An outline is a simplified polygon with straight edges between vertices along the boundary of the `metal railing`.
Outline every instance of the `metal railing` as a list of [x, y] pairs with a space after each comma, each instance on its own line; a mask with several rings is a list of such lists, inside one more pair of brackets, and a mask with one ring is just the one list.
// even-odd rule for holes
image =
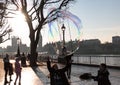
[[120, 66], [120, 55], [75, 55], [71, 58], [73, 59], [73, 63], [80, 64], [80, 63], [85, 64], [99, 65], [101, 63], [105, 63], [106, 65], [113, 66]]

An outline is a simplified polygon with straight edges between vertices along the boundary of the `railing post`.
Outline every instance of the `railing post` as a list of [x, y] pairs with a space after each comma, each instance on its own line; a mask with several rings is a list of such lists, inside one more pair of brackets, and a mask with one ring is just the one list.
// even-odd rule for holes
[[104, 56], [104, 61], [106, 65], [106, 56]]
[[77, 65], [79, 62], [79, 55], [77, 58]]
[[91, 55], [90, 57], [90, 65], [91, 63]]

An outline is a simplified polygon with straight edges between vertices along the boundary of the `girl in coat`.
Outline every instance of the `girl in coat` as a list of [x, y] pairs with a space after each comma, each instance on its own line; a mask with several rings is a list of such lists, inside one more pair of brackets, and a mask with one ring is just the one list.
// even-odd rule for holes
[[16, 85], [16, 83], [19, 76], [19, 85], [21, 82], [21, 70], [22, 70], [20, 62], [19, 64], [19, 59], [16, 59], [15, 66], [15, 71], [16, 75], [15, 84]]

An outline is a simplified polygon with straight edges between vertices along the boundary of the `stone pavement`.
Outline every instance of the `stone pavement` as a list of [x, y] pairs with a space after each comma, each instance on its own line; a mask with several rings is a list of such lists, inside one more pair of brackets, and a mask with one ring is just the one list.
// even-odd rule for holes
[[[39, 76], [38, 78], [34, 72], [31, 67], [27, 66], [29, 67], [22, 67], [21, 80], [21, 85], [43, 85], [42, 81], [39, 79]], [[15, 77], [16, 79], [16, 75], [15, 72], [12, 76], [12, 80], [14, 80], [6, 84], [4, 82], [4, 74], [3, 63], [1, 59], [0, 60], [0, 85], [14, 85]], [[16, 85], [20, 85], [18, 83], [18, 80], [16, 84]], [[10, 61], [13, 63], [14, 63], [14, 61]], [[8, 79], [9, 81], [9, 76]]]
[[[90, 73], [95, 76], [96, 74], [97, 76], [97, 70], [100, 68], [96, 67], [85, 66], [77, 65], [72, 65], [71, 80], [71, 85], [97, 85], [97, 82], [93, 80], [80, 80], [79, 77], [81, 74], [86, 73]], [[37, 74], [38, 74], [40, 79], [44, 82], [44, 85], [49, 85], [49, 78], [47, 77], [49, 73], [47, 69], [46, 65], [41, 65], [43, 66], [39, 66], [39, 67], [35, 69], [39, 70], [37, 71], [38, 73]], [[108, 68], [109, 72], [110, 72], [110, 76], [108, 77], [110, 77], [111, 85], [120, 85], [119, 83], [120, 79], [120, 69], [112, 69]], [[43, 77], [42, 78], [40, 74], [43, 73], [41, 74], [45, 76]], [[40, 71], [40, 73], [39, 75], [39, 73]]]
[[[32, 67], [32, 68], [28, 66], [26, 67], [22, 67], [21, 80], [21, 85], [50, 85], [50, 79], [48, 77], [49, 72], [48, 71], [45, 63], [43, 64], [41, 64], [37, 67]], [[15, 77], [16, 79], [16, 75], [15, 72], [12, 76], [12, 80], [14, 80], [6, 84], [4, 82], [4, 74], [3, 63], [1, 59], [0, 60], [0, 73], [1, 71], [0, 76], [0, 85], [14, 85]], [[71, 85], [80, 85], [76, 83], [80, 82], [79, 79], [80, 78], [77, 78], [73, 76], [71, 80]], [[13, 66], [15, 61], [14, 60], [9, 61], [13, 63]], [[20, 85], [18, 83], [18, 81], [16, 85]], [[9, 80], [9, 75], [7, 79]], [[73, 81], [74, 80], [76, 81]]]
[[[48, 77], [49, 72], [48, 71], [45, 63], [41, 63], [43, 64], [39, 63], [41, 64], [37, 67], [34, 67], [32, 68], [28, 66], [27, 67], [23, 67], [22, 70], [21, 85], [50, 85], [50, 79]], [[97, 85], [97, 82], [96, 82], [92, 80], [86, 81], [85, 79], [84, 81], [79, 79], [79, 75], [83, 73], [89, 72], [93, 74], [94, 75], [96, 75], [98, 68], [92, 67], [88, 67], [82, 66], [72, 65], [72, 70], [71, 81], [71, 85]], [[120, 77], [120, 70], [110, 69], [110, 78], [112, 85], [119, 85]], [[3, 67], [3, 63], [0, 59], [0, 85], [4, 85], [4, 73]], [[14, 85], [14, 81], [16, 76], [14, 72], [14, 75], [12, 77], [13, 81], [9, 82], [11, 83], [6, 84], [7, 85]], [[10, 61], [13, 63], [14, 63], [14, 61]], [[16, 85], [18, 85], [17, 83]]]
[[[49, 72], [47, 69], [45, 62], [44, 64], [37, 67], [33, 67], [34, 72], [36, 73], [39, 78], [43, 83], [45, 85], [50, 85], [50, 79], [48, 78]], [[79, 84], [80, 80], [78, 77], [76, 77], [72, 76], [70, 82], [71, 85], [80, 85], [80, 82]]]
[[[38, 76], [40, 79], [40, 81], [41, 79], [43, 83], [44, 81], [44, 85], [50, 85], [50, 79], [48, 78], [49, 72], [47, 69], [46, 64], [44, 63], [45, 64], [33, 69], [36, 69], [36, 71], [38, 75]], [[81, 82], [79, 78], [80, 77], [76, 77], [72, 75], [71, 77], [70, 84], [73, 85], [81, 85], [80, 82]], [[59, 68], [60, 68], [60, 67], [59, 66]], [[41, 78], [41, 76], [42, 76], [42, 77]]]
[[[49, 73], [45, 64], [41, 64], [37, 67], [32, 67], [26, 66], [28, 67], [22, 67], [21, 78], [21, 85], [50, 85], [50, 78], [49, 80], [48, 75]], [[14, 80], [6, 84], [4, 82], [4, 75], [5, 73], [4, 72], [2, 59], [0, 59], [0, 85], [14, 85], [15, 79], [16, 78], [16, 74], [14, 73], [12, 76], [12, 80]], [[16, 61], [12, 60], [9, 62], [13, 63], [13, 67], [14, 66], [14, 62]], [[16, 85], [20, 85], [18, 83], [18, 80], [16, 84]], [[9, 82], [9, 75], [7, 79], [8, 79]], [[79, 84], [75, 84], [73, 85], [77, 85]], [[73, 83], [75, 83], [74, 81]], [[76, 79], [77, 81], [77, 78]]]

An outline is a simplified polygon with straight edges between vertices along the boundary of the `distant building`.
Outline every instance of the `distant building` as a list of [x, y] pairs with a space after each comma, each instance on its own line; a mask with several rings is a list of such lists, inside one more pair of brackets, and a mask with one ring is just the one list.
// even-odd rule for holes
[[11, 40], [12, 46], [7, 46], [7, 51], [15, 52], [17, 49], [18, 43], [17, 45], [18, 38], [14, 36], [13, 36]]
[[20, 52], [28, 52], [28, 48], [29, 49], [26, 44], [22, 44], [21, 39], [18, 44], [18, 37], [14, 37], [16, 36], [12, 37], [11, 44], [12, 42], [12, 46], [7, 46], [6, 51], [7, 52], [17, 52], [18, 46], [19, 43]]
[[83, 40], [82, 43], [86, 45], [97, 45], [101, 44], [100, 40], [98, 39], [92, 39], [88, 40]]
[[11, 41], [12, 45], [12, 47], [17, 47], [17, 43], [18, 39], [17, 37], [13, 36]]
[[20, 52], [25, 52], [23, 53], [27, 52], [26, 53], [30, 50], [29, 49], [26, 44], [20, 44], [20, 48], [19, 46], [20, 50]]
[[112, 43], [115, 44], [120, 45], [120, 36], [113, 36], [112, 39]]

